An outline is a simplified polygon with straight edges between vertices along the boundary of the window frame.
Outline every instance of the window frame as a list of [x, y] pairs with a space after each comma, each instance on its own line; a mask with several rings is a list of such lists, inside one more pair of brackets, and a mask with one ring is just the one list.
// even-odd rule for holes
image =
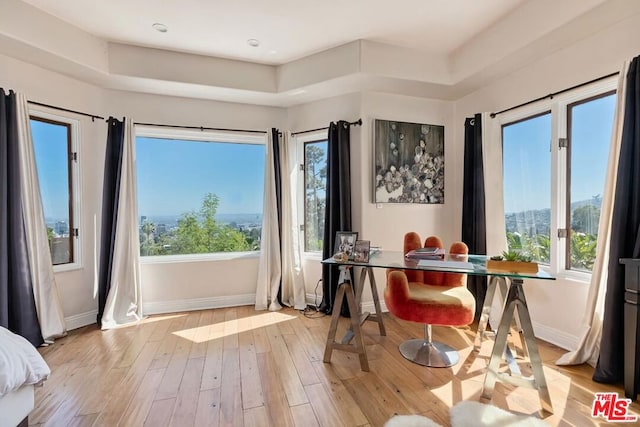
[[299, 165], [302, 165], [302, 169], [299, 174], [297, 184], [299, 189], [298, 194], [298, 206], [304, 207], [298, 210], [298, 222], [304, 227], [300, 227], [300, 234], [299, 239], [303, 242], [302, 253], [305, 258], [322, 260], [322, 251], [306, 251], [306, 179], [305, 148], [307, 143], [311, 143], [327, 141], [328, 145], [328, 129], [322, 129], [315, 131], [291, 136], [295, 139], [295, 144], [297, 151], [296, 157]]
[[[267, 133], [249, 132], [230, 132], [207, 130], [195, 130], [184, 128], [165, 127], [148, 125], [135, 125], [134, 132], [137, 141], [137, 137], [194, 141], [199, 142], [207, 142], [241, 144], [260, 145], [265, 146], [265, 163], [266, 161], [267, 139]], [[263, 247], [256, 251], [225, 252], [169, 255], [152, 255], [146, 256], [140, 255], [140, 264], [155, 264], [195, 262], [224, 261], [243, 258], [259, 258]], [[136, 219], [139, 223], [138, 206], [136, 202]], [[134, 145], [134, 160], [137, 153]]]
[[590, 102], [616, 94], [616, 90], [614, 89], [609, 91], [590, 96], [579, 100], [568, 103], [566, 107], [566, 129], [567, 133], [566, 168], [566, 186], [565, 227], [567, 231], [567, 244], [565, 244], [565, 270], [577, 272], [586, 273], [585, 271], [578, 270], [571, 267], [571, 247], [570, 242], [572, 230], [571, 225], [571, 155], [573, 146], [572, 139], [572, 115], [571, 113], [573, 108]]
[[[552, 144], [553, 138], [553, 123], [554, 119], [553, 112], [551, 108], [534, 109], [535, 112], [525, 116], [516, 116], [519, 117], [511, 121], [500, 121], [500, 134], [502, 149], [502, 153], [504, 153], [504, 133], [505, 127], [518, 124], [526, 121], [535, 119], [544, 116], [549, 115], [551, 119], [552, 135], [550, 143], [551, 158], [550, 167], [551, 177], [550, 181], [552, 189], [553, 187], [553, 182], [554, 168]], [[551, 190], [550, 195], [550, 228], [549, 233], [550, 241], [550, 245], [553, 246], [553, 240], [554, 234], [552, 214], [553, 210], [553, 190]], [[547, 264], [537, 261], [541, 267], [548, 267], [553, 261], [552, 250], [550, 246], [550, 263]], [[503, 180], [504, 178], [504, 165], [501, 165], [503, 172]], [[555, 234], [557, 237], [557, 230]], [[504, 187], [504, 181], [503, 183], [503, 189]], [[505, 230], [505, 236], [506, 234], [506, 228]]]
[[[54, 273], [81, 269], [83, 267], [82, 258], [82, 250], [80, 237], [83, 229], [81, 219], [81, 203], [80, 199], [81, 189], [81, 154], [79, 140], [80, 130], [80, 123], [78, 120], [65, 115], [47, 112], [37, 108], [29, 108], [29, 120], [32, 120], [55, 125], [65, 126], [67, 129], [67, 153], [68, 165], [67, 172], [68, 176], [69, 206], [70, 262], [66, 263], [53, 265], [53, 269]], [[71, 157], [75, 152], [75, 159]]]
[[550, 254], [550, 265], [541, 264], [540, 268], [560, 278], [565, 278], [579, 282], [590, 283], [591, 272], [587, 272], [568, 268], [570, 245], [570, 238], [558, 238], [558, 230], [570, 228], [569, 193], [569, 151], [565, 148], [559, 148], [559, 138], [568, 138], [569, 129], [569, 106], [606, 96], [617, 92], [617, 76], [613, 76], [594, 83], [562, 93], [528, 105], [498, 115], [494, 124], [503, 145], [502, 130], [503, 125], [513, 124], [551, 111], [551, 139], [550, 143], [551, 153]]

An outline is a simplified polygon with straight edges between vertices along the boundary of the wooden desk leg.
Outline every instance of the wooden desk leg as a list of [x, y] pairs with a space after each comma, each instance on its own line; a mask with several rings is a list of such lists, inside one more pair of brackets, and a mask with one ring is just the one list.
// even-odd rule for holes
[[[343, 282], [339, 287], [333, 308], [329, 332], [327, 339], [323, 361], [328, 364], [331, 360], [331, 356], [334, 349], [358, 353], [361, 367], [362, 370], [368, 372], [369, 368], [363, 337], [360, 324], [360, 318], [355, 300], [353, 287], [350, 282]], [[347, 302], [351, 316], [351, 328], [355, 341], [353, 344], [343, 343], [339, 343], [335, 341], [338, 323], [340, 316], [340, 309], [346, 293]]]
[[332, 352], [336, 344], [335, 339], [338, 323], [340, 316], [340, 308], [342, 304], [344, 298], [345, 290], [345, 284], [340, 284], [335, 298], [332, 313], [330, 326], [325, 348], [324, 356], [323, 361], [328, 364], [331, 360]]
[[369, 370], [367, 355], [364, 343], [364, 339], [361, 328], [361, 323], [359, 314], [355, 315], [352, 313], [358, 313], [358, 309], [353, 292], [349, 289], [345, 289], [349, 311], [350, 311], [351, 327], [354, 332], [355, 343], [354, 343], [356, 352], [359, 356], [361, 368], [364, 371], [368, 372]]
[[386, 336], [386, 331], [384, 326], [377, 287], [377, 286], [373, 272], [373, 268], [367, 266], [366, 271], [368, 272], [371, 289], [375, 310], [375, 319], [378, 324], [381, 337], [382, 336]]

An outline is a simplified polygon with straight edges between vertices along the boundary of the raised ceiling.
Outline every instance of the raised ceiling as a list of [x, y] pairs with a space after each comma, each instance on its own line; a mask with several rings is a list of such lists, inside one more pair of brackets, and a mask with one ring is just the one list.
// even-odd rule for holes
[[[91, 0], [25, 0], [26, 2], [83, 30], [107, 41], [278, 65], [359, 39], [363, 39], [422, 50], [431, 53], [448, 54], [522, 4], [524, 0], [259, 0]], [[163, 23], [169, 30], [161, 34], [151, 27], [155, 23]], [[259, 39], [260, 47], [249, 47], [247, 39]]]
[[[0, 53], [104, 88], [207, 99], [285, 107], [352, 92], [375, 91], [438, 99], [456, 99], [549, 54], [640, 12], [640, 0], [395, 0], [213, 0], [0, 0]], [[169, 30], [162, 34], [151, 27], [155, 23], [165, 24]], [[259, 39], [259, 47], [248, 46], [247, 39]]]

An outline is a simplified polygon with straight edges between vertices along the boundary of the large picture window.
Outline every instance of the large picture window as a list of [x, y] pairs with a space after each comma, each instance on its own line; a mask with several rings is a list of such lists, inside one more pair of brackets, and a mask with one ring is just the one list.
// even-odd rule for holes
[[54, 266], [70, 265], [78, 262], [78, 207], [75, 201], [75, 188], [77, 181], [77, 154], [74, 133], [77, 133], [77, 122], [65, 118], [43, 113], [31, 113], [30, 124], [36, 165], [51, 256]]
[[265, 136], [220, 134], [201, 132], [154, 130], [142, 128], [137, 130], [136, 153], [140, 250], [142, 256], [177, 255], [259, 251], [263, 210], [265, 148]]
[[608, 159], [615, 106], [615, 81], [611, 80], [564, 94], [528, 110], [517, 111], [501, 117], [503, 152], [503, 180], [506, 232], [509, 250], [525, 252], [538, 262], [547, 265], [556, 273], [563, 270], [590, 273], [595, 260], [601, 202]]

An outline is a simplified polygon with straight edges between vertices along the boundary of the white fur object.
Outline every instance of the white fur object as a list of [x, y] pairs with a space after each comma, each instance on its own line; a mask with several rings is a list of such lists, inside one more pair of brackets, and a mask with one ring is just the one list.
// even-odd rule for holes
[[464, 427], [468, 426], [479, 427], [490, 427], [494, 426], [507, 427], [547, 427], [550, 425], [538, 418], [518, 415], [516, 415], [491, 405], [484, 404], [473, 401], [461, 401], [452, 407], [450, 411], [451, 423], [452, 427]]
[[436, 423], [430, 419], [426, 417], [419, 415], [396, 415], [391, 418], [385, 423], [384, 427], [442, 427], [441, 425]]

